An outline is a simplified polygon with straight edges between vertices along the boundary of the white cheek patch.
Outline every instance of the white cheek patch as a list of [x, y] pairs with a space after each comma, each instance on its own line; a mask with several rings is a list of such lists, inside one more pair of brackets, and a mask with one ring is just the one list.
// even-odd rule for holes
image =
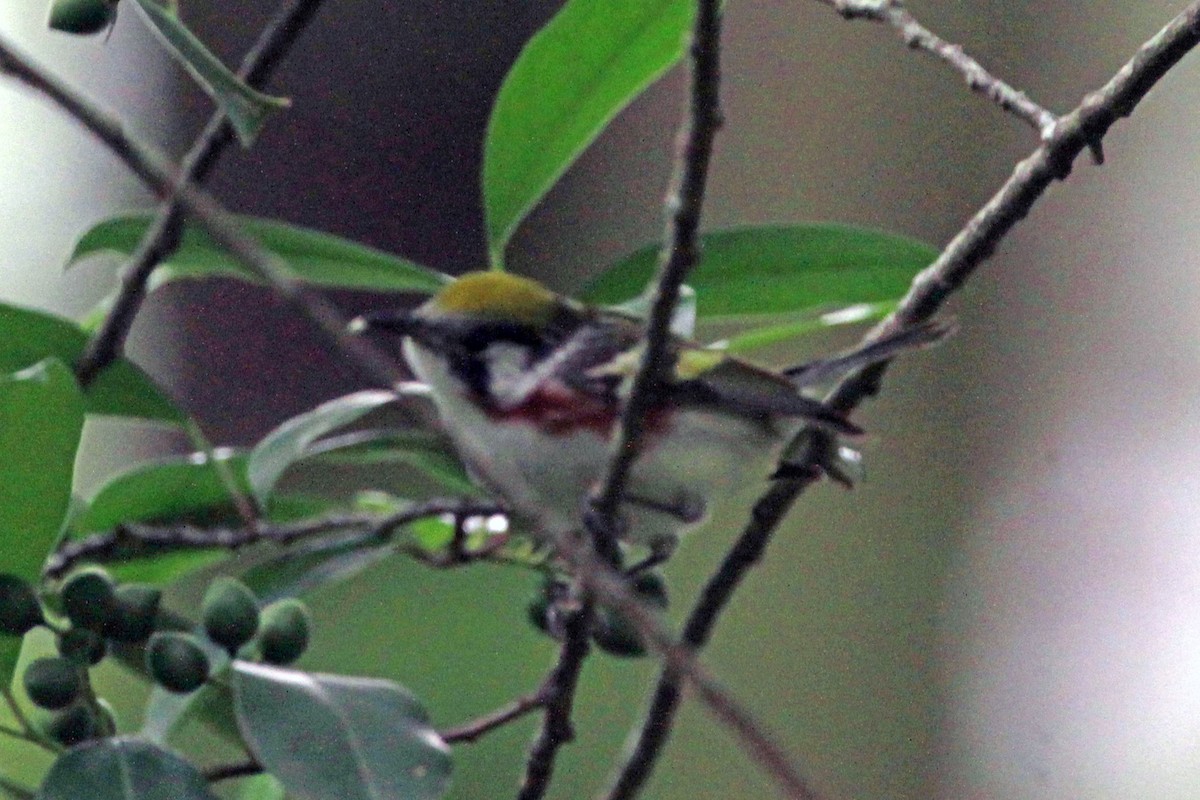
[[522, 404], [536, 388], [542, 377], [541, 372], [530, 369], [531, 352], [527, 347], [505, 342], [496, 342], [488, 346], [483, 354], [487, 366], [489, 386], [493, 401], [502, 410], [509, 410]]

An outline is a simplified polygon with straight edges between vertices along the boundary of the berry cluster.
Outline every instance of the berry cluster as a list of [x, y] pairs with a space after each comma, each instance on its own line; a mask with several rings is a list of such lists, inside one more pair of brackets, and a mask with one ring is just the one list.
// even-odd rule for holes
[[[211, 671], [209, 651], [198, 634], [163, 629], [160, 613], [161, 591], [151, 586], [134, 583], [117, 584], [105, 570], [93, 566], [74, 573], [44, 605], [31, 583], [12, 575], [0, 574], [0, 635], [20, 637], [38, 625], [45, 625], [56, 634], [58, 655], [36, 659], [27, 665], [21, 678], [31, 703], [52, 713], [45, 733], [66, 746], [115, 732], [115, 722], [108, 704], [92, 694], [87, 670], [103, 661], [113, 644], [144, 645], [146, 670], [153, 680], [167, 690], [179, 693], [193, 692], [205, 683]], [[209, 586], [201, 606], [202, 637], [235, 658], [241, 654], [274, 665], [287, 665], [299, 658], [307, 647], [311, 625], [309, 612], [300, 600], [284, 599], [262, 608], [250, 589], [235, 578], [219, 577]]]

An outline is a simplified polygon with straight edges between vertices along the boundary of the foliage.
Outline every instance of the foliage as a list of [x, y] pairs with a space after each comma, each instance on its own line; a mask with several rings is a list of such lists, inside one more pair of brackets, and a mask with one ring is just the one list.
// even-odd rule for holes
[[[421, 392], [368, 391], [337, 399], [282, 423], [247, 453], [217, 450], [151, 463], [132, 463], [87, 499], [74, 496], [74, 466], [86, 416], [111, 415], [183, 427], [195, 422], [134, 363], [119, 356], [82, 387], [71, 370], [113, 306], [115, 291], [84, 324], [0, 303], [0, 531], [6, 552], [0, 645], [0, 684], [13, 683], [23, 638], [31, 628], [52, 630], [62, 655], [33, 660], [23, 673], [29, 701], [50, 716], [18, 733], [56, 755], [36, 796], [150, 799], [163, 796], [210, 799], [215, 779], [167, 741], [183, 720], [193, 715], [243, 751], [246, 762], [246, 796], [438, 798], [446, 791], [452, 762], [448, 747], [413, 694], [391, 681], [311, 673], [289, 667], [309, 644], [309, 613], [294, 598], [267, 606], [260, 626], [259, 599], [287, 597], [342, 579], [397, 551], [440, 567], [487, 559], [547, 574], [547, 589], [531, 613], [535, 624], [556, 637], [561, 581], [543, 555], [485, 511], [415, 513], [427, 500], [425, 484], [461, 496], [485, 496], [425, 412], [379, 428], [363, 422], [396, 405], [422, 404]], [[571, 0], [527, 45], [501, 89], [492, 113], [481, 184], [490, 263], [501, 269], [506, 245], [521, 222], [619, 112], [684, 55], [694, 5], [686, 0]], [[729, 346], [744, 350], [838, 324], [876, 319], [895, 307], [915, 274], [936, 256], [934, 249], [894, 234], [831, 224], [790, 223], [707, 232], [691, 283], [698, 320], [736, 322], [741, 332]], [[448, 277], [410, 260], [276, 220], [237, 218], [235, 224], [309, 288], [369, 290], [398, 305], [446, 285]], [[246, 147], [287, 103], [255, 90], [228, 70], [186, 26], [173, 4], [128, 0], [162, 43], [217, 103]], [[150, 281], [150, 292], [175, 280], [260, 280], [202, 231], [189, 225]], [[213, 581], [198, 616], [159, 608], [160, 591], [226, 559], [229, 549], [259, 542], [272, 531], [286, 553], [261, 559], [240, 581], [224, 576]], [[582, 295], [588, 301], [644, 311], [660, 245], [641, 247], [597, 275]], [[287, 491], [287, 474], [301, 467], [324, 475], [353, 465], [406, 464], [409, 479], [347, 497], [309, 497]], [[155, 684], [140, 732], [112, 718], [88, 677], [97, 665], [117, 658]], [[149, 212], [102, 219], [81, 235], [67, 263], [105, 255], [130, 258], [155, 224]], [[100, 34], [113, 17], [114, 0], [54, 0], [49, 24], [69, 34]], [[589, 634], [601, 649], [623, 657], [645, 654], [645, 641], [629, 619], [605, 609]], [[665, 606], [665, 590], [651, 572], [633, 590]], [[106, 562], [112, 572], [75, 569], [85, 561]]]

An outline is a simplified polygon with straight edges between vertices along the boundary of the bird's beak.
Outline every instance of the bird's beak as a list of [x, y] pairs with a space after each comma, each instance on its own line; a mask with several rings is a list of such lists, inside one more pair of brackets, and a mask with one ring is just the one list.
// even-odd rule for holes
[[435, 350], [446, 346], [446, 336], [442, 328], [415, 311], [380, 311], [367, 313], [354, 318], [347, 327], [351, 333], [360, 334], [370, 330], [381, 331], [395, 335], [410, 338], [418, 343]]

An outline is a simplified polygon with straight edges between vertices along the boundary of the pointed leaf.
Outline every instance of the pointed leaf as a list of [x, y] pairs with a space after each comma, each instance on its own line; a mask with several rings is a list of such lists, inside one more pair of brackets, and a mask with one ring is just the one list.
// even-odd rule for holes
[[491, 115], [484, 154], [483, 189], [491, 263], [501, 265], [504, 250], [516, 227], [616, 114], [681, 58], [694, 9], [692, 0], [569, 0], [553, 19], [529, 41], [503, 83]]
[[222, 64], [210, 50], [186, 28], [175, 13], [154, 0], [135, 0], [136, 6], [149, 26], [171, 54], [222, 109], [243, 146], [249, 147], [261, 130], [270, 114], [290, 105], [289, 99], [269, 96], [250, 87]]
[[359, 465], [403, 464], [411, 467], [446, 487], [452, 493], [464, 495], [479, 495], [484, 493], [471, 479], [465, 467], [457, 457], [452, 443], [445, 435], [431, 431], [402, 429], [358, 431], [322, 439], [313, 443], [307, 453], [313, 459], [334, 464]]
[[[387, 292], [434, 293], [449, 281], [448, 277], [427, 267], [336, 236], [267, 219], [237, 217], [241, 229], [262, 247], [285, 263], [298, 280], [321, 287]], [[173, 280], [226, 277], [260, 284], [260, 278], [231, 256], [204, 232], [190, 224], [185, 227], [179, 247], [153, 274], [153, 289]], [[81, 236], [68, 260], [68, 267], [87, 257], [103, 253], [114, 253], [126, 258], [132, 254], [155, 219], [151, 212], [110, 217], [99, 222]]]
[[152, 744], [127, 737], [91, 741], [74, 748], [59, 758], [50, 769], [37, 795], [37, 800], [160, 800], [217, 800], [203, 777], [191, 764], [177, 756]]
[[269, 433], [256, 445], [249, 458], [247, 472], [250, 485], [257, 500], [264, 506], [278, 480], [288, 468], [307, 454], [311, 444], [325, 434], [356, 421], [368, 413], [397, 399], [395, 392], [380, 390], [366, 390], [329, 401], [310, 411], [292, 418]]
[[0, 550], [4, 554], [0, 571], [16, 575], [36, 584], [40, 578], [42, 564], [60, 535], [72, 502], [71, 494], [75, 459], [84, 420], [84, 400], [71, 371], [58, 359], [48, 359], [15, 374], [0, 376]]
[[775, 322], [745, 330], [720, 345], [731, 353], [744, 353], [793, 339], [803, 337], [834, 326], [876, 321], [884, 318], [898, 306], [897, 301], [883, 301], [879, 302], [855, 304], [832, 312], [804, 314], [798, 319]]
[[306, 800], [378, 800], [383, 797], [410, 800], [436, 800], [446, 792], [451, 765], [446, 745], [430, 726], [424, 710], [408, 691], [390, 681], [308, 673], [235, 661], [232, 681], [238, 719], [245, 740], [258, 761], [283, 783], [289, 795]]
[[[15, 371], [46, 357], [55, 357], [67, 364], [73, 364], [80, 358], [87, 343], [87, 336], [74, 322], [43, 312], [0, 303], [0, 372]], [[141, 369], [123, 357], [100, 373], [85, 391], [85, 409], [88, 413], [143, 418], [178, 424], [187, 417], [161, 391]]]
[[[862, 303], [894, 302], [905, 295], [914, 276], [937, 257], [937, 250], [911, 238], [885, 232], [834, 224], [802, 224], [739, 228], [703, 234], [701, 259], [687, 281], [697, 292], [697, 316], [702, 320], [749, 315], [789, 313], [817, 309], [824, 311]], [[597, 277], [583, 292], [583, 299], [602, 304], [618, 303], [641, 293], [655, 274], [659, 246], [653, 244], [638, 251]]]

